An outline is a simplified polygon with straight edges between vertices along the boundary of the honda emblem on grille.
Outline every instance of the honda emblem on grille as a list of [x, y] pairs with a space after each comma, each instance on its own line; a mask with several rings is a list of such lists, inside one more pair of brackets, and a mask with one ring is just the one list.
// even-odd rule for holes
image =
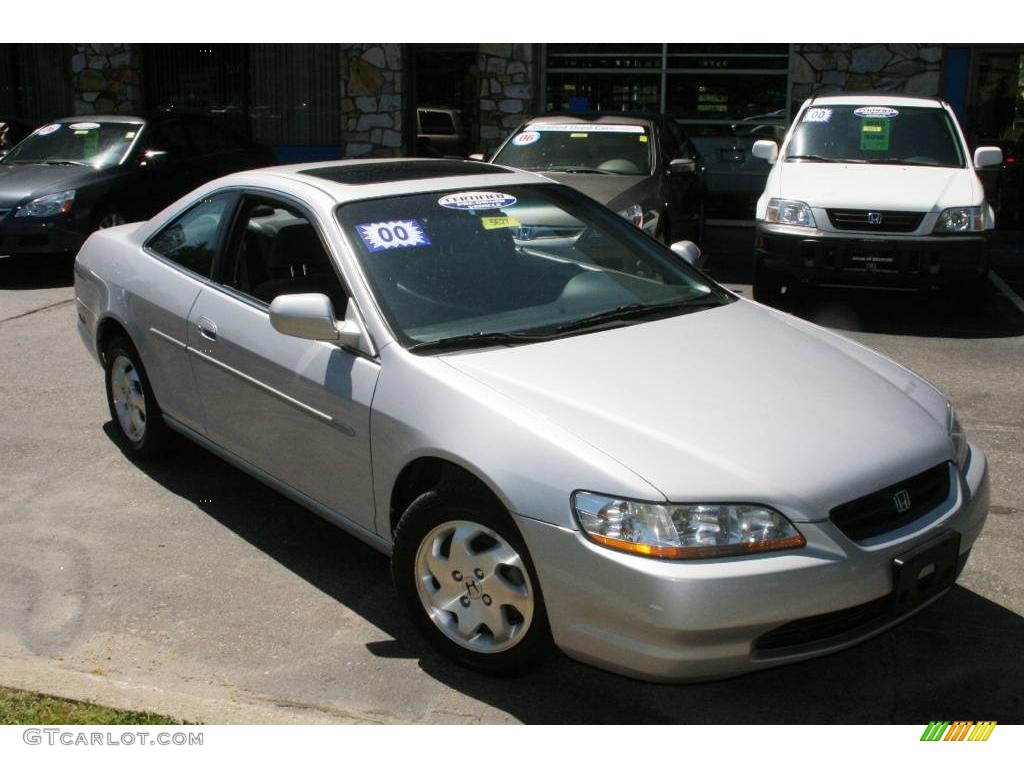
[[882, 222], [882, 214], [878, 212], [867, 212], [867, 220], [869, 224], [876, 225], [880, 225]]
[[904, 489], [902, 489], [893, 494], [892, 498], [896, 511], [901, 514], [907, 512], [911, 506], [911, 497], [908, 491]]

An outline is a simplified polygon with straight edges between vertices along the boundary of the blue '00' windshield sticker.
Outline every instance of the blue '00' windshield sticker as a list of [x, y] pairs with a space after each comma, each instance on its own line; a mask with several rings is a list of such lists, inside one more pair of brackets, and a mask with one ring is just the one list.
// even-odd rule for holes
[[515, 205], [517, 201], [516, 197], [508, 194], [491, 191], [474, 190], [446, 195], [438, 199], [438, 204], [449, 209], [462, 210], [493, 210]]
[[400, 248], [430, 245], [431, 242], [417, 219], [365, 223], [357, 225], [356, 230], [370, 253]]

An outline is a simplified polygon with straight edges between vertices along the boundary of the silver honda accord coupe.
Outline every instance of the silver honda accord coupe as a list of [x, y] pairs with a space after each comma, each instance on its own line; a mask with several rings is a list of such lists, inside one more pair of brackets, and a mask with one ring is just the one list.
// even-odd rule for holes
[[624, 674], [654, 680], [695, 680], [735, 675], [835, 651], [877, 634], [934, 601], [952, 586], [985, 522], [989, 497], [986, 456], [968, 441], [946, 396], [912, 372], [841, 336], [739, 297], [690, 266], [700, 255], [690, 242], [664, 246], [581, 193], [532, 174], [471, 161], [374, 160], [270, 168], [227, 176], [202, 187], [147, 222], [104, 229], [88, 239], [74, 266], [78, 331], [103, 368], [113, 427], [127, 456], [154, 461], [178, 432], [390, 556], [396, 589], [418, 628], [441, 652], [474, 669], [505, 676], [527, 671], [555, 645], [572, 657]]

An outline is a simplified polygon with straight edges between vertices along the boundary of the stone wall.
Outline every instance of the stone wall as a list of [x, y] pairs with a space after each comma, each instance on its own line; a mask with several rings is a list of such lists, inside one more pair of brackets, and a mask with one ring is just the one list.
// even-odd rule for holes
[[795, 44], [790, 66], [792, 85], [792, 98], [797, 107], [806, 97], [842, 91], [888, 91], [920, 96], [938, 96], [940, 91], [943, 50], [939, 44]]
[[341, 108], [343, 157], [350, 158], [369, 156], [398, 156], [403, 154], [402, 53], [400, 44], [343, 44], [341, 67]]
[[72, 43], [71, 71], [75, 114], [131, 114], [141, 112], [144, 107], [141, 86], [142, 80], [141, 57], [139, 46], [135, 44], [113, 43]]
[[530, 44], [480, 44], [479, 50], [480, 94], [479, 108], [480, 146], [485, 155], [496, 149], [504, 138], [523, 120], [536, 112], [535, 87], [534, 46]]

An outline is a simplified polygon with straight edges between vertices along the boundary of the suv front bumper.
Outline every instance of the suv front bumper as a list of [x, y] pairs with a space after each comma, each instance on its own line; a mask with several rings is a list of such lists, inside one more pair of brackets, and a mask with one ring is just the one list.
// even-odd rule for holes
[[812, 285], [860, 286], [918, 290], [931, 290], [986, 276], [989, 262], [989, 238], [987, 233], [961, 236], [921, 236], [863, 237], [832, 235], [817, 232], [795, 233], [789, 228], [775, 227], [758, 222], [756, 232], [755, 249], [758, 260], [766, 267]]

